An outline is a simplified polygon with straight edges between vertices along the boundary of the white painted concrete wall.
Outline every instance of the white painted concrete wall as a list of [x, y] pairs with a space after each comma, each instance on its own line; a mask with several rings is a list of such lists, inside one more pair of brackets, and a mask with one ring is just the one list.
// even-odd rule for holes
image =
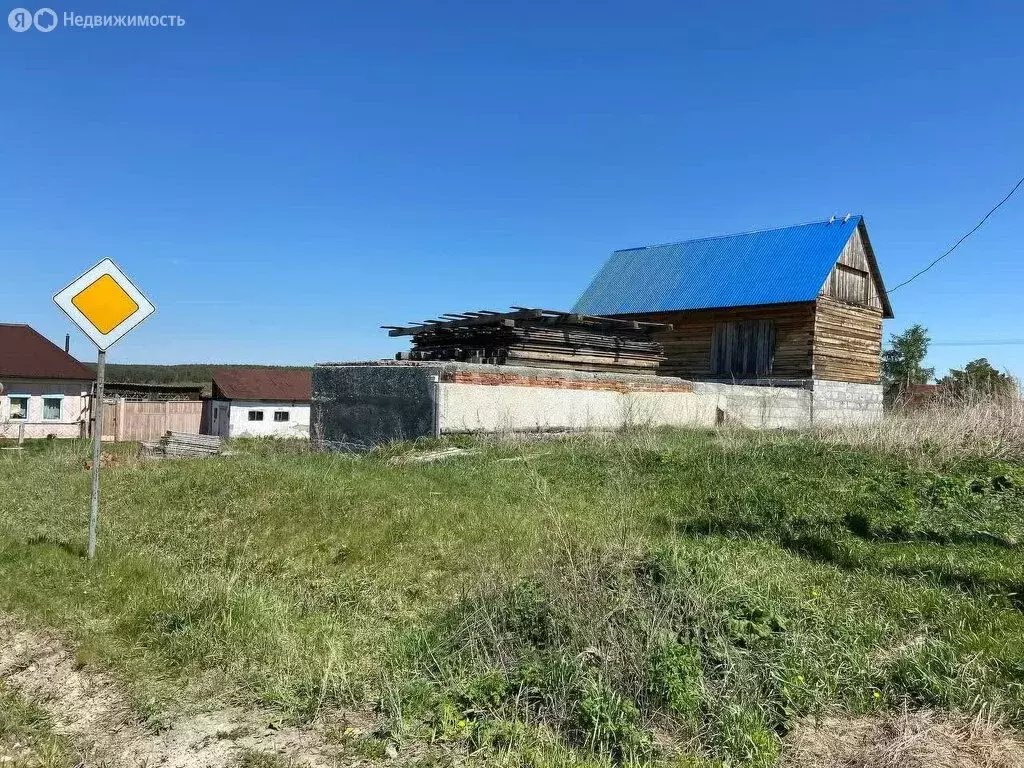
[[752, 428], [791, 429], [818, 424], [855, 424], [882, 419], [882, 387], [878, 385], [815, 381], [812, 388], [755, 386], [697, 382], [693, 392], [645, 392], [623, 393], [615, 391], [445, 383], [439, 385], [439, 424], [441, 432], [497, 432], [514, 431], [612, 429], [628, 426], [678, 426], [711, 427], [720, 421]]
[[[84, 435], [89, 416], [90, 388], [92, 383], [48, 380], [4, 379], [4, 393], [0, 398], [0, 438], [17, 438], [22, 427], [26, 438], [44, 438], [50, 435], [62, 438], [76, 438]], [[43, 419], [43, 397], [49, 395], [61, 396], [61, 410], [59, 420]], [[11, 419], [11, 396], [29, 396], [28, 419]]]
[[612, 429], [630, 425], [646, 425], [653, 426], [687, 424], [714, 425], [715, 414], [704, 399], [685, 392], [644, 392], [624, 393], [608, 390], [564, 389], [527, 386], [483, 385], [459, 383], [440, 383], [439, 388], [439, 424], [442, 433], [479, 431], [496, 432], [514, 431]]
[[[309, 438], [310, 410], [309, 403], [274, 402], [264, 401], [213, 401], [213, 409], [226, 404], [229, 417], [228, 433], [225, 435], [221, 422], [223, 417], [218, 415], [218, 422], [214, 427], [220, 429], [215, 433], [229, 437], [256, 437]], [[276, 422], [273, 414], [278, 411], [288, 411], [288, 422]], [[263, 421], [249, 421], [249, 411], [263, 411]]]

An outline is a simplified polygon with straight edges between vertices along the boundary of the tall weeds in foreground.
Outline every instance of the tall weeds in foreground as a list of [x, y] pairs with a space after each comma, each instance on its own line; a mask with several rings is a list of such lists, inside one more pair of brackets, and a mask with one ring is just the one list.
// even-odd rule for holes
[[969, 397], [953, 399], [937, 398], [931, 402], [916, 406], [903, 405], [892, 408], [881, 421], [859, 425], [847, 425], [815, 429], [814, 437], [829, 443], [851, 445], [861, 448], [877, 450], [914, 460], [924, 457], [944, 461], [973, 457], [999, 461], [1024, 461], [1024, 399], [1014, 397]]

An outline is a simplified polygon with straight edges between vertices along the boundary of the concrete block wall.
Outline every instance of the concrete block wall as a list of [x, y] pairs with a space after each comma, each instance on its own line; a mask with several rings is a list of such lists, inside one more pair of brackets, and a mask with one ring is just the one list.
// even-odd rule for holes
[[750, 386], [708, 382], [694, 383], [670, 377], [596, 373], [460, 363], [423, 363], [382, 361], [377, 363], [317, 365], [313, 374], [313, 397], [310, 432], [315, 448], [340, 450], [365, 448], [387, 442], [449, 433], [613, 429], [629, 426], [674, 426], [711, 427], [719, 423], [733, 423], [752, 428], [801, 428], [818, 421], [815, 408], [819, 406], [825, 423], [870, 419], [881, 413], [880, 388], [831, 382], [790, 382], [791, 386]]
[[867, 384], [822, 380], [814, 380], [813, 385], [813, 423], [817, 425], [845, 425], [870, 423], [883, 419], [883, 388], [881, 384]]
[[812, 391], [802, 386], [777, 387], [773, 386], [753, 386], [719, 383], [700, 382], [694, 384], [694, 392], [707, 402], [709, 407], [716, 413], [720, 412], [725, 422], [753, 428], [798, 428], [808, 426], [811, 421]]
[[785, 386], [755, 386], [710, 382], [695, 383], [670, 377], [597, 373], [461, 363], [380, 362], [374, 363], [317, 365], [314, 369], [310, 435], [317, 449], [360, 450], [387, 442], [451, 433], [610, 429], [632, 426], [675, 426], [710, 427], [724, 422], [755, 428], [800, 428], [815, 424], [850, 424], [871, 422], [882, 417], [882, 386], [826, 381], [794, 381]]

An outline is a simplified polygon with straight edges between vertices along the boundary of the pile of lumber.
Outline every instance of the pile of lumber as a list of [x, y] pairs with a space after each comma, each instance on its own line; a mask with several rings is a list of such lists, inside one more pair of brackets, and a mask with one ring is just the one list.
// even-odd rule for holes
[[142, 443], [143, 449], [148, 456], [155, 458], [195, 458], [219, 455], [223, 448], [220, 437], [212, 435], [205, 435], [168, 431], [158, 442]]
[[430, 361], [458, 361], [474, 363], [569, 369], [582, 371], [654, 374], [664, 359], [662, 347], [654, 338], [656, 333], [671, 328], [666, 325], [532, 308], [514, 307], [512, 312], [501, 313], [485, 311], [443, 315], [441, 319], [428, 321], [408, 327], [386, 326], [391, 336], [412, 335], [412, 351], [396, 355], [399, 360]]

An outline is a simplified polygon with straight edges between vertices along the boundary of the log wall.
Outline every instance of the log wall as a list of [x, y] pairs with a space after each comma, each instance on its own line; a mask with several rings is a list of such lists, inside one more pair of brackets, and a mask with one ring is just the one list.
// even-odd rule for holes
[[882, 341], [882, 309], [856, 305], [826, 296], [820, 296], [817, 302], [724, 309], [654, 313], [630, 315], [632, 319], [673, 324], [673, 329], [659, 334], [658, 340], [663, 344], [666, 360], [659, 369], [659, 374], [699, 380], [723, 378], [713, 370], [712, 354], [715, 329], [719, 324], [741, 320], [771, 320], [776, 328], [775, 351], [771, 374], [758, 378], [775, 379], [792, 379], [807, 378], [873, 384], [880, 382], [880, 356]]
[[854, 305], [826, 296], [820, 296], [817, 302], [814, 323], [813, 373], [815, 379], [872, 384], [880, 382], [880, 359], [882, 340], [882, 309]]
[[812, 348], [815, 308], [814, 302], [736, 308], [655, 313], [630, 315], [630, 319], [673, 324], [673, 329], [657, 335], [667, 358], [658, 373], [689, 379], [704, 379], [723, 378], [712, 370], [712, 351], [714, 331], [717, 324], [743, 320], [772, 320], [775, 326], [775, 353], [771, 374], [760, 378], [785, 379], [810, 378], [812, 374]]

